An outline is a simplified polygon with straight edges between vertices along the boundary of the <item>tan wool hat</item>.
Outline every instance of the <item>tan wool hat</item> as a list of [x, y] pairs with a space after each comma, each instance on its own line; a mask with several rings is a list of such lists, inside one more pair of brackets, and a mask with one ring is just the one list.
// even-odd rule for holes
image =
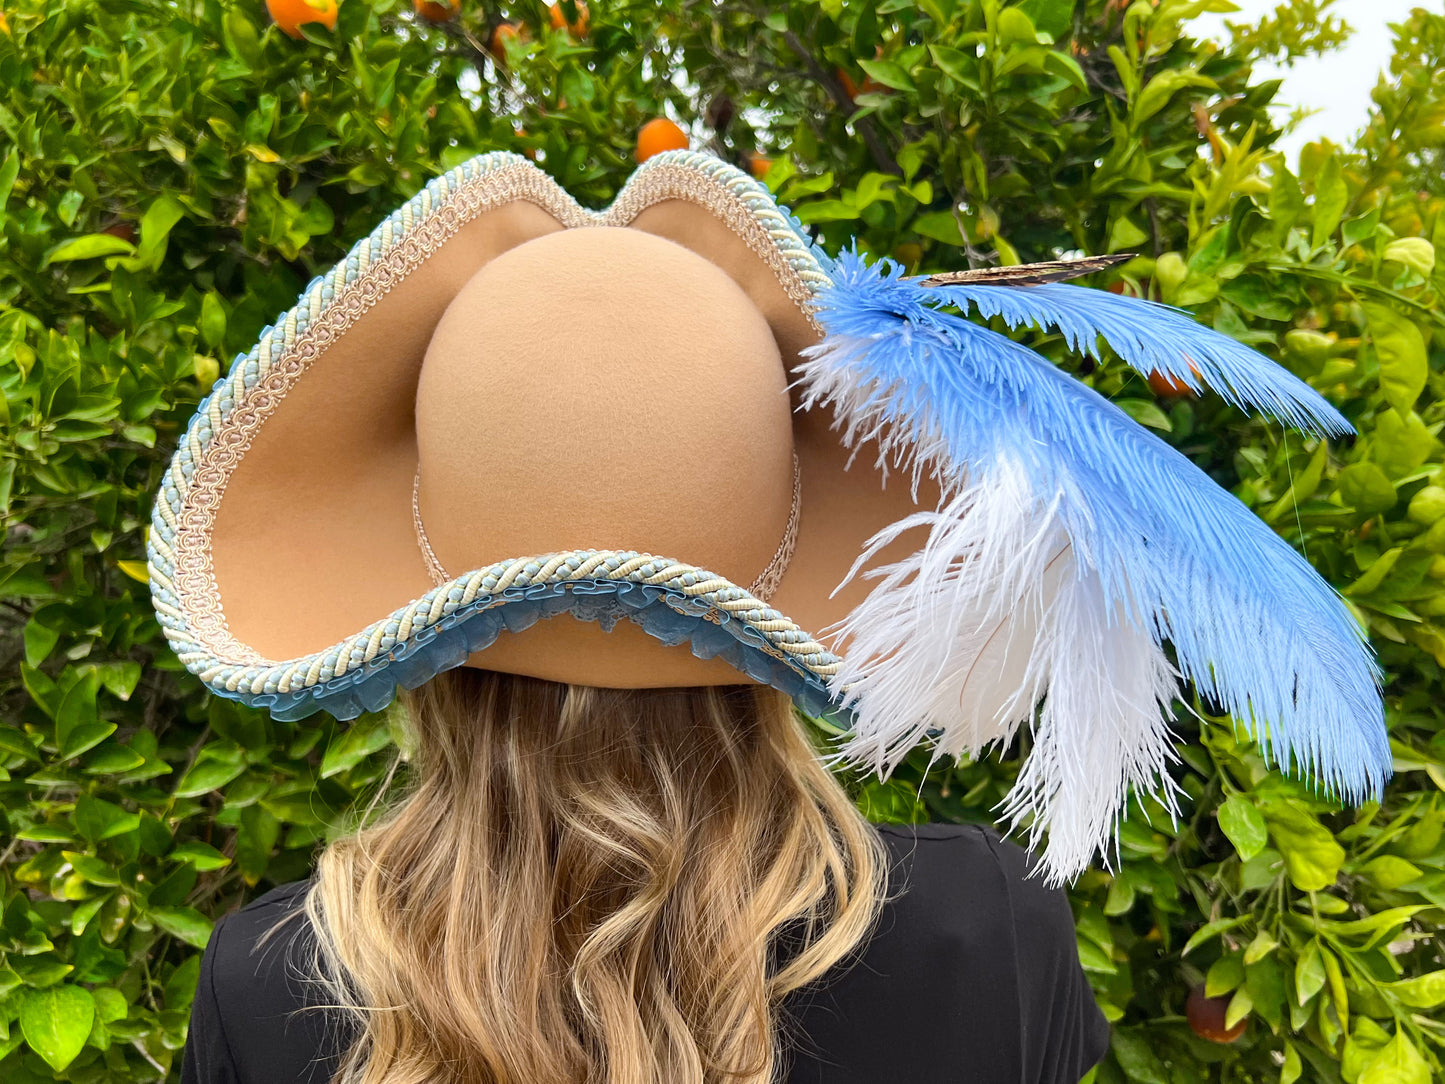
[[1352, 797], [1379, 787], [1388, 768], [1375, 660], [1340, 599], [1288, 545], [1185, 459], [1072, 376], [966, 313], [1058, 329], [1072, 348], [1096, 354], [1100, 340], [1141, 372], [1158, 370], [1322, 433], [1350, 431], [1334, 407], [1274, 363], [1170, 308], [1059, 282], [1103, 265], [1098, 260], [910, 279], [892, 262], [825, 254], [760, 183], [708, 155], [670, 151], [643, 164], [606, 211], [586, 211], [535, 165], [515, 154], [485, 154], [437, 178], [312, 284], [201, 404], [157, 496], [149, 545], [155, 610], [178, 657], [214, 691], [294, 720], [321, 708], [347, 720], [452, 667], [467, 665], [576, 684], [629, 688], [767, 682], [847, 729], [840, 756], [885, 771], [926, 736], [944, 753], [975, 753], [1030, 725], [1035, 746], [1006, 812], [1050, 833], [1050, 872], [1075, 873], [1108, 835], [1131, 783], [1168, 791], [1169, 713], [1179, 677], [1187, 677], [1261, 735], [1275, 755]]

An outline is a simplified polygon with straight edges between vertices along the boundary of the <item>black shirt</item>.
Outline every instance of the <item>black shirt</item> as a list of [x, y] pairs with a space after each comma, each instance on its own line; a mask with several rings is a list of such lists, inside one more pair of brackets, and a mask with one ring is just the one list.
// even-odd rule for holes
[[[785, 1084], [880, 1084], [902, 1079], [981, 1084], [1075, 1084], [1107, 1051], [1109, 1031], [1079, 964], [1072, 915], [1064, 894], [1027, 878], [1025, 853], [987, 828], [939, 824], [878, 826], [893, 858], [889, 894], [905, 893], [885, 906], [873, 935], [849, 961], [785, 999], [781, 1030], [785, 1038]], [[184, 1055], [182, 1084], [326, 1084], [342, 1047], [336, 1019], [317, 1009], [290, 1015], [305, 1003], [308, 993], [295, 975], [298, 945], [311, 936], [305, 917], [297, 914], [257, 950], [257, 941], [277, 920], [301, 907], [306, 881], [279, 887], [218, 921], [205, 952]]]

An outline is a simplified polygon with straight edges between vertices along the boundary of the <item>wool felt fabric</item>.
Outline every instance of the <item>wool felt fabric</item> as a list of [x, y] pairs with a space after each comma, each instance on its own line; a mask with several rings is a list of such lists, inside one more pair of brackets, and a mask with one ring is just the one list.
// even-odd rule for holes
[[814, 714], [833, 714], [844, 739], [840, 756], [887, 773], [917, 741], [934, 737], [936, 751], [973, 755], [1032, 726], [1037, 748], [1005, 812], [1051, 839], [1045, 866], [1055, 880], [1078, 871], [1112, 831], [1131, 785], [1169, 795], [1170, 702], [1180, 676], [1191, 678], [1264, 740], [1266, 752], [1351, 799], [1377, 791], [1389, 769], [1376, 667], [1362, 633], [1333, 592], [1293, 550], [1177, 452], [1027, 348], [943, 310], [951, 306], [1059, 328], [1074, 348], [1096, 353], [1099, 337], [1140, 370], [1160, 369], [1316, 432], [1348, 432], [1348, 423], [1312, 389], [1263, 357], [1169, 309], [1077, 287], [907, 280], [900, 268], [822, 252], [759, 182], [706, 155], [672, 151], [644, 163], [608, 210], [585, 211], [531, 162], [511, 154], [485, 154], [439, 177], [377, 228], [238, 359], [199, 410], [158, 495], [149, 542], [153, 596], [162, 626], [181, 660], [215, 691], [294, 719], [321, 708], [347, 720], [452, 666], [469, 665], [591, 686], [641, 687], [770, 682]]

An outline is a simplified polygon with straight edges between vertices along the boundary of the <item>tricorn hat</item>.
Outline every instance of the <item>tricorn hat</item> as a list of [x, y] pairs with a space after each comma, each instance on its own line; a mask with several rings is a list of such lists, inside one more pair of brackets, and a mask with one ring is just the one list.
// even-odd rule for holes
[[767, 682], [844, 727], [839, 759], [887, 772], [920, 740], [947, 754], [975, 754], [1029, 726], [1034, 743], [1004, 812], [1050, 838], [1044, 864], [1055, 880], [1077, 873], [1112, 832], [1131, 784], [1171, 794], [1169, 717], [1181, 676], [1252, 731], [1269, 755], [1349, 799], [1378, 792], [1389, 769], [1377, 665], [1362, 631], [1334, 590], [1283, 540], [1188, 460], [1086, 385], [1009, 336], [964, 318], [969, 314], [1058, 330], [1071, 348], [1096, 355], [1101, 341], [1124, 361], [1320, 434], [1351, 431], [1335, 408], [1277, 364], [1166, 306], [1064, 283], [1108, 259], [911, 278], [893, 261], [824, 253], [760, 183], [710, 156], [672, 151], [645, 162], [606, 211], [585, 210], [533, 163], [510, 153], [484, 154], [435, 179], [310, 285], [201, 403], [156, 499], [148, 547], [155, 609], [176, 654], [211, 690], [294, 720], [322, 708], [342, 720], [388, 705], [395, 693], [462, 664], [597, 687], [644, 687]]

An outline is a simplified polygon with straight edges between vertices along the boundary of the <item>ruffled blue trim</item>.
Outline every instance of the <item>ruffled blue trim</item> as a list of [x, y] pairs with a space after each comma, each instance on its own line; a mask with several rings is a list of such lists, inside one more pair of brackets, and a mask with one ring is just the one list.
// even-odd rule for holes
[[585, 579], [508, 589], [455, 610], [384, 655], [340, 677], [292, 692], [254, 693], [211, 687], [216, 693], [270, 712], [277, 720], [296, 721], [323, 709], [342, 722], [387, 707], [394, 698], [398, 687], [415, 688], [444, 671], [463, 665], [471, 654], [490, 646], [502, 632], [520, 632], [542, 619], [568, 613], [577, 618], [596, 622], [609, 632], [624, 617], [666, 645], [687, 644], [698, 659], [721, 658], [744, 675], [783, 691], [802, 711], [815, 716], [836, 716], [840, 726], [852, 726], [852, 713], [838, 710], [823, 679], [771, 653], [776, 651], [757, 628], [701, 600], [664, 587], [609, 580]]

